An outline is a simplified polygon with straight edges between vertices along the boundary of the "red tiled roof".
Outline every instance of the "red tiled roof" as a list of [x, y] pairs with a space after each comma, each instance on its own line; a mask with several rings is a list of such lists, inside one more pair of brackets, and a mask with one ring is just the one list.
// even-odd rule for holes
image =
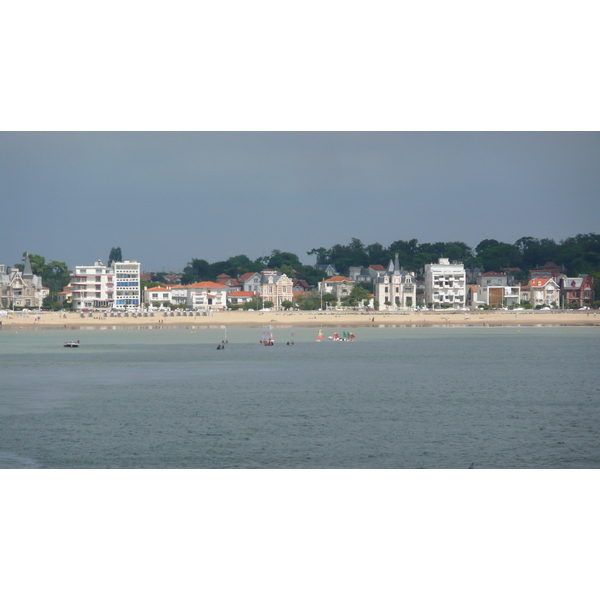
[[235, 291], [237, 292], [233, 292], [228, 295], [230, 297], [250, 297], [256, 295], [258, 295], [258, 292], [252, 291]]
[[208, 281], [204, 282], [200, 282], [186, 286], [189, 288], [195, 289], [199, 289], [218, 288], [227, 289], [227, 286], [222, 284]]
[[349, 282], [353, 282], [353, 280], [347, 277], [343, 276], [335, 276], [325, 280], [327, 282], [341, 282], [345, 281]]
[[246, 273], [238, 277], [238, 279], [240, 282], [244, 282], [248, 279], [255, 275], [259, 274], [255, 272], [248, 272], [250, 273]]
[[542, 287], [546, 285], [549, 281], [552, 281], [552, 278], [535, 278], [530, 280], [530, 287]]

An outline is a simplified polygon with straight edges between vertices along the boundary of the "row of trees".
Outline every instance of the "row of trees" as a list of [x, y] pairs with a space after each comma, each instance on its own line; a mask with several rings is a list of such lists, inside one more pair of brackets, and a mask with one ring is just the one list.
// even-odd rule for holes
[[313, 286], [323, 279], [323, 271], [316, 269], [312, 266], [303, 265], [296, 254], [275, 249], [269, 256], [260, 257], [253, 261], [245, 255], [234, 256], [225, 261], [221, 261], [210, 264], [204, 259], [192, 259], [183, 270], [182, 284], [186, 285], [200, 281], [214, 281], [220, 274], [227, 274], [235, 278], [249, 272], [259, 272], [265, 269], [276, 269], [294, 279], [305, 279], [309, 285]]
[[[310, 249], [307, 253], [318, 264], [333, 264], [341, 274], [347, 274], [351, 266], [366, 266], [376, 264], [386, 267], [397, 252], [401, 266], [411, 271], [422, 274], [425, 264], [434, 263], [441, 257], [464, 263], [467, 268], [480, 268], [486, 271], [497, 271], [506, 267], [519, 268], [525, 280], [530, 270], [549, 261], [565, 267], [568, 274], [574, 276], [580, 273], [600, 273], [600, 235], [591, 233], [577, 235], [559, 242], [546, 238], [522, 237], [513, 244], [485, 238], [474, 249], [461, 241], [428, 243], [419, 243], [417, 239], [395, 241], [386, 247], [377, 242], [366, 246], [360, 239], [352, 238], [349, 244], [337, 244], [328, 249], [323, 247]], [[260, 257], [253, 261], [245, 255], [238, 255], [227, 260], [209, 264], [206, 260], [193, 258], [184, 269], [182, 283], [187, 284], [203, 280], [213, 280], [223, 272], [235, 278], [246, 272], [260, 271], [266, 268], [274, 268], [296, 279], [303, 279], [313, 286], [323, 278], [323, 272], [311, 266], [303, 265], [297, 254], [273, 250], [269, 256]]]
[[492, 239], [484, 239], [474, 249], [461, 241], [429, 243], [419, 243], [417, 239], [395, 241], [386, 248], [377, 242], [366, 246], [358, 239], [354, 237], [348, 245], [337, 244], [328, 249], [322, 248], [314, 248], [307, 253], [315, 256], [317, 263], [334, 264], [339, 272], [347, 272], [350, 266], [377, 264], [385, 266], [398, 253], [400, 262], [408, 271], [422, 272], [425, 264], [436, 263], [440, 256], [464, 263], [467, 268], [480, 268], [486, 271], [497, 271], [506, 267], [518, 268], [524, 273], [549, 261], [565, 266], [569, 275], [596, 272], [600, 271], [600, 235], [592, 233], [577, 235], [559, 242], [546, 238], [523, 237], [511, 244]]

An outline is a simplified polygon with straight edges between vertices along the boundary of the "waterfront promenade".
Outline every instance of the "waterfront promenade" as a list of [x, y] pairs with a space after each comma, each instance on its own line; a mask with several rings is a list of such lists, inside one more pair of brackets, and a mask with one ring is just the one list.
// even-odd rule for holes
[[153, 316], [135, 316], [124, 313], [119, 317], [101, 313], [62, 313], [44, 312], [14, 313], [0, 317], [4, 329], [26, 327], [59, 327], [154, 326], [261, 326], [266, 325], [296, 327], [336, 327], [340, 329], [364, 326], [438, 326], [442, 325], [481, 326], [600, 326], [600, 317], [597, 310], [543, 311], [418, 311], [371, 312], [353, 311], [285, 311], [251, 312], [239, 310], [231, 311], [206, 313], [188, 313], [184, 316], [176, 313], [155, 312]]

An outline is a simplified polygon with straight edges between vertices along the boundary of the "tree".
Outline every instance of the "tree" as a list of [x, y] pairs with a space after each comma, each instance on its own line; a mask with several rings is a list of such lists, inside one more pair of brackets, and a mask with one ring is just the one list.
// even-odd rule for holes
[[314, 248], [307, 252], [308, 255], [316, 255], [316, 264], [329, 264], [329, 251], [323, 247], [318, 248]]
[[283, 310], [288, 310], [293, 307], [293, 302], [292, 302], [288, 300], [284, 300], [283, 302], [282, 300], [281, 306], [285, 309]]
[[297, 298], [297, 303], [301, 310], [316, 310], [321, 308], [321, 297], [319, 291], [313, 290], [303, 294]]
[[332, 306], [336, 306], [338, 299], [336, 295], [331, 293], [326, 293], [322, 295], [322, 299], [323, 303], [328, 304]]
[[522, 259], [521, 253], [518, 247], [514, 245], [496, 241], [497, 240], [483, 240], [476, 248], [477, 257], [481, 260], [484, 271], [499, 271], [503, 268], [510, 267], [520, 267]]
[[369, 301], [370, 297], [370, 293], [366, 289], [361, 286], [355, 286], [349, 296], [344, 300], [343, 304], [352, 306], [363, 305]]
[[284, 265], [288, 265], [294, 268], [298, 268], [302, 266], [297, 255], [292, 253], [279, 251], [281, 250], [274, 249], [271, 253], [269, 260], [267, 264], [267, 268], [272, 269], [280, 269]]
[[209, 263], [205, 260], [201, 259], [192, 259], [183, 270], [183, 274], [181, 280], [183, 285], [187, 285], [208, 279], [208, 275], [210, 274], [211, 270]]
[[112, 247], [110, 251], [108, 259], [108, 267], [112, 266], [113, 263], [117, 262], [121, 262], [123, 261], [122, 252], [120, 247], [115, 247], [117, 248]]

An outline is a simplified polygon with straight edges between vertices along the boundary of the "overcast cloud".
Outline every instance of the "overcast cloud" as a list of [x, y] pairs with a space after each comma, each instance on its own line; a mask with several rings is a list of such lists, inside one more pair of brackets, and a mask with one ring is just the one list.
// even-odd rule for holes
[[472, 246], [488, 237], [512, 243], [522, 236], [562, 239], [580, 233], [600, 232], [600, 135], [596, 133], [415, 133], [276, 133], [94, 133], [10, 132], [0, 134], [0, 188], [3, 225], [0, 237], [0, 262], [10, 265], [20, 261], [24, 251], [66, 262], [70, 268], [107, 258], [111, 247], [121, 246], [124, 258], [140, 260], [143, 270], [180, 270], [194, 257], [214, 262], [242, 253], [254, 259], [276, 248], [296, 253], [306, 265], [314, 262], [306, 253], [310, 248], [349, 242], [353, 236], [366, 244], [416, 238], [421, 242], [463, 241]]

